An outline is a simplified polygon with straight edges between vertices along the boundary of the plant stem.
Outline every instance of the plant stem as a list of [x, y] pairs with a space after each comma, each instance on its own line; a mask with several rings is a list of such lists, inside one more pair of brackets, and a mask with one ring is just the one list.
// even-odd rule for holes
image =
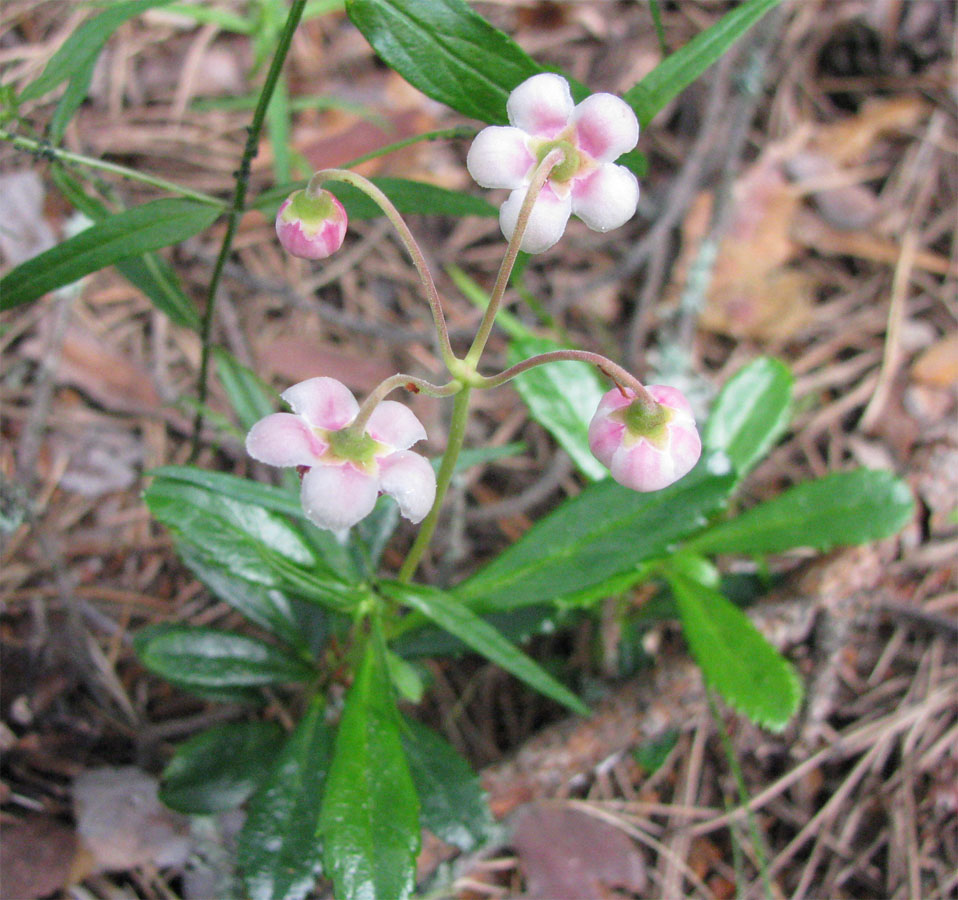
[[439, 398], [454, 396], [464, 387], [460, 381], [454, 380], [442, 385], [436, 385], [417, 377], [404, 374], [396, 374], [384, 380], [365, 398], [356, 417], [350, 425], [350, 429], [360, 432], [364, 429], [372, 413], [381, 401], [391, 392], [399, 388], [405, 388], [415, 393], [422, 393], [430, 397]]
[[393, 143], [369, 152], [342, 164], [342, 168], [351, 169], [363, 163], [386, 155], [417, 143], [427, 141], [434, 141], [444, 139], [456, 139], [474, 137], [477, 129], [469, 126], [455, 126], [449, 128], [437, 130], [413, 136]]
[[534, 204], [553, 169], [564, 161], [564, 153], [557, 147], [544, 157], [534, 172], [518, 216], [516, 226], [507, 246], [488, 305], [472, 345], [465, 358], [465, 362], [472, 367], [477, 366], [483, 350], [490, 334], [520, 248], [521, 242], [530, 218]]
[[444, 362], [450, 371], [454, 371], [458, 362], [452, 349], [438, 291], [421, 249], [401, 215], [386, 195], [364, 176], [344, 169], [325, 169], [315, 173], [306, 188], [307, 192], [316, 192], [326, 181], [338, 181], [352, 186], [363, 192], [379, 206], [395, 229], [418, 272], [432, 315], [439, 340], [439, 349]]
[[452, 477], [458, 457], [464, 442], [471, 388], [465, 385], [455, 397], [449, 432], [447, 445], [437, 477], [437, 488], [435, 501], [420, 530], [397, 576], [398, 581], [406, 583], [412, 578], [421, 559], [430, 542], [437, 525], [443, 501]]
[[226, 230], [210, 281], [200, 334], [202, 346], [197, 394], [198, 405], [193, 427], [193, 438], [190, 461], [194, 461], [198, 456], [208, 389], [208, 374], [211, 351], [211, 335], [217, 293], [227, 259], [230, 253], [240, 218], [244, 211], [252, 161], [257, 152], [259, 139], [270, 102], [290, 47], [293, 35], [304, 11], [306, 0], [294, 0], [281, 35], [255, 109], [238, 171], [233, 198], [229, 208]]
[[170, 181], [120, 165], [55, 147], [43, 141], [13, 134], [5, 129], [0, 129], [0, 140], [7, 141], [19, 149], [34, 153], [46, 159], [83, 166], [111, 173], [155, 187], [206, 204], [225, 208], [225, 202], [208, 194], [190, 189]]
[[470, 382], [473, 386], [481, 388], [491, 388], [505, 383], [523, 372], [540, 365], [566, 360], [580, 361], [593, 365], [620, 388], [629, 388], [640, 398], [651, 404], [657, 403], [643, 384], [624, 368], [599, 354], [588, 351], [573, 349], [561, 349], [537, 355], [522, 361], [494, 376], [484, 376], [478, 375]]

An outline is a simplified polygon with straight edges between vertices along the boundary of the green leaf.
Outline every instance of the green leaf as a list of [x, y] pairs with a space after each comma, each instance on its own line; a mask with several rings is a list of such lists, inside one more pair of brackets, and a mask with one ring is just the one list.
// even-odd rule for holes
[[385, 898], [405, 900], [415, 888], [416, 859], [420, 842], [419, 804], [401, 742], [399, 717], [391, 693], [380, 634], [374, 630], [349, 693], [337, 736], [317, 833], [323, 839], [326, 874], [333, 880], [336, 896], [348, 900], [360, 898]]
[[268, 772], [263, 761], [273, 759], [283, 743], [284, 733], [280, 726], [272, 722], [250, 721], [230, 723], [212, 727], [189, 739], [179, 747], [161, 775], [160, 799], [168, 806], [181, 813], [195, 815], [209, 815], [239, 807], [258, 788]]
[[311, 890], [322, 871], [322, 843], [315, 838], [333, 743], [332, 731], [326, 725], [325, 706], [320, 698], [314, 698], [302, 719], [270, 769], [267, 777], [249, 804], [248, 815], [238, 839], [238, 861], [250, 900], [302, 900]]
[[703, 527], [708, 516], [722, 505], [735, 483], [723, 454], [705, 455], [695, 470], [683, 479], [662, 491], [644, 494], [631, 491], [609, 480], [593, 484], [546, 516], [500, 556], [456, 588], [454, 594], [479, 613], [509, 609], [559, 599], [601, 586], [609, 580], [634, 572], [643, 561], [665, 553], [687, 535]]
[[[116, 267], [125, 278], [148, 297], [157, 309], [165, 314], [176, 324], [198, 331], [200, 326], [200, 320], [193, 302], [186, 296], [172, 267], [156, 253], [148, 253], [141, 257], [124, 260], [117, 263]], [[67, 198], [76, 208], [93, 221], [107, 220], [111, 214], [107, 207], [86, 193], [78, 181], [60, 166], [56, 166], [51, 170], [54, 181]]]
[[188, 544], [184, 543], [177, 548], [180, 556], [186, 564], [216, 597], [222, 600], [255, 624], [267, 630], [297, 650], [306, 652], [309, 646], [306, 636], [302, 632], [296, 613], [293, 600], [280, 590], [248, 581], [219, 566], [211, 565], [204, 556]]
[[[483, 198], [423, 182], [393, 177], [379, 177], [370, 180], [384, 192], [403, 215], [429, 215], [494, 217], [498, 215], [498, 209]], [[342, 201], [350, 220], [372, 219], [383, 215], [381, 208], [359, 189], [343, 183], [332, 182], [325, 186]], [[270, 216], [274, 216], [279, 206], [292, 192], [305, 188], [307, 181], [301, 180], [269, 189], [258, 195], [252, 207], [258, 209]]]
[[426, 585], [411, 585], [394, 582], [382, 582], [379, 587], [386, 596], [416, 609], [436, 624], [464, 642], [468, 646], [539, 691], [581, 715], [588, 715], [588, 709], [571, 691], [556, 680], [503, 636], [499, 631], [474, 613], [456, 596]]
[[642, 127], [647, 126], [652, 119], [666, 104], [700, 76], [704, 71], [721, 57], [735, 41], [768, 12], [779, 4], [782, 0], [746, 0], [709, 28], [699, 34], [683, 47], [669, 56], [625, 94], [623, 98], [632, 106]]
[[463, 0], [347, 0], [346, 9], [349, 17], [384, 61], [423, 93], [465, 115], [485, 122], [503, 124], [507, 121], [506, 104], [509, 92], [522, 81], [545, 70], [508, 37], [470, 9]]
[[[308, 522], [298, 497], [286, 489], [260, 483], [224, 473], [211, 472], [197, 467], [185, 466], [166, 466], [152, 470], [148, 473], [157, 480], [145, 494], [148, 504], [154, 495], [172, 490], [175, 483], [195, 486], [210, 495], [202, 505], [214, 513], [230, 518], [234, 510], [243, 506], [258, 507], [261, 511], [249, 513], [255, 519], [265, 511], [300, 520], [308, 529], [309, 542], [322, 556], [321, 564], [310, 551], [313, 579], [323, 576], [321, 580], [332, 590], [336, 586], [326, 577], [331, 571], [340, 585], [354, 583], [358, 576], [348, 553], [330, 532], [319, 529]], [[170, 527], [176, 528], [176, 509], [174, 505], [168, 511]], [[230, 501], [226, 509], [217, 511], [218, 498]], [[265, 573], [252, 576], [251, 580], [264, 581]], [[284, 522], [286, 528], [302, 539], [301, 532], [292, 529]], [[255, 529], [250, 532], [250, 536], [256, 538]], [[216, 534], [211, 537], [215, 546]]]
[[793, 379], [787, 366], [777, 359], [764, 357], [755, 360], [742, 368], [727, 382], [717, 398], [702, 434], [703, 446], [708, 449], [724, 451], [741, 478], [778, 442], [788, 427], [791, 417]]
[[111, 7], [94, 18], [86, 21], [76, 29], [52, 57], [38, 78], [23, 88], [18, 98], [21, 103], [40, 97], [67, 79], [76, 79], [80, 81], [95, 62], [107, 40], [118, 27], [131, 18], [157, 6], [166, 5], [171, 0], [131, 0], [131, 2], [114, 3]]
[[54, 289], [74, 282], [88, 274], [132, 257], [185, 240], [208, 227], [219, 216], [220, 208], [183, 199], [160, 199], [122, 212], [94, 225], [75, 236], [16, 267], [0, 280], [0, 309], [6, 310], [31, 301]]
[[136, 635], [135, 646], [142, 663], [153, 672], [177, 684], [200, 688], [250, 687], [299, 681], [307, 681], [315, 675], [311, 666], [281, 648], [252, 637], [206, 627], [179, 625], [156, 625], [142, 630]]
[[275, 392], [271, 389], [252, 371], [240, 363], [233, 355], [223, 348], [214, 346], [213, 350], [218, 375], [241, 427], [244, 431], [249, 430], [260, 419], [275, 412]]
[[454, 845], [465, 851], [469, 851], [489, 837], [493, 824], [480, 781], [467, 762], [436, 732], [415, 720], [406, 718], [403, 723], [402, 740], [415, 786], [421, 803], [421, 821], [423, 826], [444, 841]]
[[914, 513], [914, 501], [908, 485], [888, 471], [862, 470], [833, 473], [820, 479], [799, 484], [777, 497], [756, 506], [733, 518], [715, 525], [688, 542], [687, 549], [702, 554], [729, 553], [759, 554], [776, 553], [800, 547], [809, 547], [824, 551], [834, 547], [861, 544], [895, 535], [910, 521]]
[[799, 707], [803, 693], [801, 681], [793, 666], [769, 643], [745, 614], [717, 591], [700, 584], [677, 572], [666, 571], [681, 617], [686, 638], [707, 684], [716, 690], [728, 704], [758, 724], [780, 732]]
[[[570, 456], [580, 471], [592, 480], [601, 480], [608, 476], [608, 471], [592, 454], [588, 440], [589, 424], [605, 391], [594, 367], [581, 361], [565, 360], [536, 367], [517, 376], [512, 383], [528, 407], [532, 418], [549, 431], [560, 445]], [[548, 339], [530, 336], [514, 339], [509, 343], [508, 358], [510, 365], [535, 355], [560, 349], [563, 345]]]

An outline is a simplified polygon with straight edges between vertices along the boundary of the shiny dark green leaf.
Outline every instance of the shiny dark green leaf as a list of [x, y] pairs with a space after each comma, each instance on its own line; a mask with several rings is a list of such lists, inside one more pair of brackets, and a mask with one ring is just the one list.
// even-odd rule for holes
[[283, 744], [284, 732], [280, 726], [272, 722], [251, 721], [222, 724], [201, 732], [180, 745], [161, 775], [160, 799], [168, 806], [184, 814], [207, 815], [232, 809], [242, 804], [259, 786], [269, 771], [265, 763], [274, 758]]
[[694, 81], [726, 52], [732, 44], [768, 12], [779, 4], [782, 0], [745, 0], [716, 23], [698, 35], [682, 48], [669, 56], [625, 94], [624, 98], [635, 110], [641, 126], [645, 127], [666, 104]]
[[834, 547], [855, 545], [892, 536], [902, 529], [914, 516], [914, 500], [908, 485], [888, 471], [864, 470], [837, 472], [816, 480], [798, 484], [776, 498], [766, 501], [710, 528], [687, 543], [688, 549], [701, 554], [754, 554], [777, 553], [800, 547], [808, 547], [824, 551]]
[[0, 280], [0, 309], [6, 310], [37, 299], [49, 291], [74, 282], [86, 275], [117, 263], [187, 239], [208, 227], [222, 212], [218, 207], [181, 199], [159, 199], [122, 212], [95, 224], [69, 239], [19, 265]]
[[336, 896], [346, 900], [386, 898], [406, 900], [415, 888], [416, 859], [420, 842], [419, 802], [400, 739], [400, 723], [387, 674], [381, 637], [374, 631], [349, 693], [337, 736], [320, 817], [318, 834], [324, 844], [324, 863], [327, 876], [333, 879]]
[[249, 804], [248, 815], [238, 839], [238, 862], [250, 900], [302, 900], [311, 890], [322, 871], [322, 845], [316, 833], [333, 744], [333, 733], [326, 724], [324, 703], [318, 698], [313, 700], [277, 759], [263, 758], [263, 764], [268, 774]]
[[791, 417], [793, 379], [787, 366], [777, 359], [765, 357], [754, 360], [742, 368], [726, 383], [716, 400], [702, 434], [703, 445], [706, 449], [725, 452], [740, 477], [748, 473], [778, 441], [788, 427]]
[[480, 781], [467, 762], [448, 742], [433, 730], [415, 720], [406, 718], [403, 724], [402, 741], [421, 805], [421, 821], [423, 826], [444, 841], [467, 852], [488, 838], [493, 823]]
[[780, 732], [799, 707], [803, 693], [801, 681], [795, 669], [766, 639], [743, 612], [717, 591], [695, 581], [680, 573], [666, 571], [681, 617], [685, 636], [707, 684], [716, 690], [727, 703], [757, 724]]
[[436, 624], [464, 642], [468, 646], [539, 691], [581, 715], [588, 715], [588, 709], [571, 691], [555, 679], [502, 635], [497, 629], [474, 613], [456, 596], [426, 585], [411, 585], [385, 581], [379, 587], [387, 597], [405, 604], [420, 612]]
[[479, 613], [511, 609], [603, 589], [610, 579], [628, 578], [643, 561], [662, 554], [705, 524], [707, 516], [721, 507], [736, 482], [723, 455], [713, 459], [706, 455], [691, 474], [665, 490], [644, 494], [631, 491], [609, 480], [593, 484], [546, 516], [500, 556], [457, 587], [453, 594]]
[[258, 686], [308, 680], [315, 675], [313, 668], [298, 657], [281, 648], [252, 637], [211, 628], [185, 625], [159, 625], [149, 627], [139, 632], [134, 640], [137, 653], [143, 664], [154, 673], [181, 685], [210, 689]]
[[506, 101], [511, 90], [525, 79], [545, 70], [505, 34], [492, 26], [461, 0], [347, 0], [346, 7], [349, 17], [384, 61], [423, 93], [465, 115], [485, 122], [506, 123]]

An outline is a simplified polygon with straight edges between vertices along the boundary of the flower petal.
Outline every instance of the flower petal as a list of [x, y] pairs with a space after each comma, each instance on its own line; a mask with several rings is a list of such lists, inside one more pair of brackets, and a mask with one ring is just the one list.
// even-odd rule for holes
[[[520, 245], [521, 250], [531, 253], [543, 252], [551, 247], [562, 237], [570, 214], [572, 201], [570, 196], [560, 197], [555, 194], [547, 183], [537, 198]], [[523, 187], [512, 192], [500, 209], [500, 225], [502, 232], [507, 239], [511, 238], [515, 230], [519, 214], [526, 192]]]
[[622, 166], [604, 163], [585, 178], [574, 181], [572, 192], [572, 210], [590, 228], [596, 231], [605, 232], [621, 226], [633, 216], [636, 210], [639, 196], [639, 185], [634, 173]]
[[376, 478], [347, 463], [343, 465], [319, 465], [312, 468], [304, 475], [301, 490], [301, 501], [307, 516], [318, 527], [336, 532], [352, 527], [370, 513], [374, 508], [378, 494], [378, 484]]
[[646, 439], [642, 438], [632, 445], [624, 444], [614, 453], [610, 470], [613, 478], [622, 485], [636, 491], [645, 492], [660, 490], [676, 481], [680, 476], [676, 475], [674, 461], [668, 448], [662, 450], [658, 449]]
[[633, 109], [620, 98], [608, 93], [598, 93], [588, 97], [576, 106], [571, 118], [576, 127], [577, 145], [598, 162], [611, 162], [635, 147], [639, 136], [639, 125]]
[[624, 441], [625, 424], [609, 418], [611, 413], [630, 404], [634, 398], [634, 392], [627, 389], [627, 394], [623, 394], [618, 388], [614, 388], [603, 395], [589, 426], [588, 437], [591, 449], [596, 458], [607, 467], [611, 468], [611, 463], [614, 452]]
[[387, 400], [381, 402], [372, 412], [365, 430], [373, 439], [398, 450], [406, 450], [418, 441], [426, 439], [427, 435], [425, 428], [413, 412], [402, 403]]
[[507, 103], [508, 118], [512, 125], [536, 136], [551, 138], [567, 126], [574, 109], [574, 103], [567, 81], [555, 73], [542, 73], [525, 80], [510, 93]]
[[326, 443], [313, 431], [302, 417], [288, 413], [278, 413], [267, 416], [255, 423], [246, 437], [246, 451], [255, 459], [269, 465], [286, 467], [303, 465], [314, 466], [327, 447]]
[[676, 412], [676, 418], [672, 421], [683, 420], [693, 421], [693, 414], [690, 404], [682, 392], [676, 388], [666, 385], [648, 385], [647, 389], [656, 401]]
[[380, 469], [380, 488], [397, 501], [401, 514], [415, 524], [423, 520], [430, 510], [435, 500], [436, 490], [436, 476], [430, 463], [422, 456], [412, 451], [402, 450], [393, 453], [381, 460]]
[[346, 426], [355, 418], [359, 407], [351, 392], [340, 381], [327, 377], [315, 377], [292, 386], [282, 393], [282, 398], [290, 405], [294, 412], [300, 415], [311, 425], [330, 430], [338, 430]]
[[466, 162], [467, 168], [473, 179], [483, 187], [515, 189], [525, 183], [528, 175], [535, 163], [535, 158], [528, 148], [528, 137], [525, 132], [517, 128], [502, 126], [490, 126], [479, 132], [469, 149]]

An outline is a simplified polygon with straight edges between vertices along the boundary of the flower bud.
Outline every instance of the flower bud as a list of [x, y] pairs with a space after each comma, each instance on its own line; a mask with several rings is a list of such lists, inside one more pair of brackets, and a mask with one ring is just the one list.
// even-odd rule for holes
[[679, 390], [663, 385], [647, 386], [648, 397], [639, 397], [630, 389], [614, 388], [603, 396], [589, 427], [589, 441], [593, 454], [609, 468], [614, 479], [627, 488], [643, 492], [660, 490], [680, 479], [692, 469], [701, 454], [701, 441], [695, 426], [690, 406]]
[[276, 220], [276, 231], [281, 244], [287, 252], [296, 257], [308, 259], [322, 259], [328, 257], [342, 246], [348, 223], [346, 212], [339, 200], [328, 191], [322, 190], [318, 193], [312, 193], [308, 189], [295, 192], [280, 205]]

